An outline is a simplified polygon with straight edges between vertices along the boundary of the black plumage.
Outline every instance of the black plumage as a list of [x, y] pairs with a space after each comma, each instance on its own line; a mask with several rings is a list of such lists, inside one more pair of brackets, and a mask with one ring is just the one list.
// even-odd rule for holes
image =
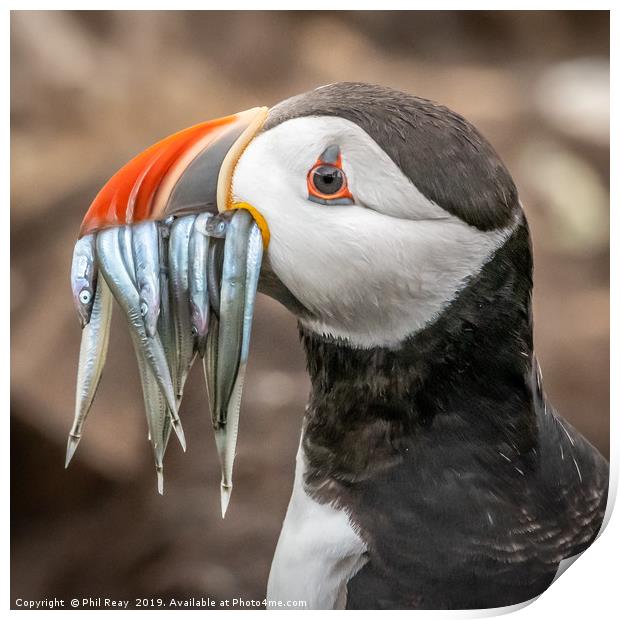
[[306, 489], [319, 502], [331, 502], [345, 509], [367, 546], [367, 563], [348, 585], [348, 608], [485, 608], [521, 603], [541, 593], [553, 580], [560, 560], [581, 552], [592, 542], [601, 526], [607, 499], [608, 464], [594, 448], [551, 409], [542, 390], [532, 346], [531, 293], [531, 254], [527, 225], [523, 222], [490, 262], [469, 283], [438, 319], [395, 349], [353, 349], [343, 341], [318, 336], [302, 329], [301, 333], [313, 387], [306, 417], [303, 445], [308, 462]]

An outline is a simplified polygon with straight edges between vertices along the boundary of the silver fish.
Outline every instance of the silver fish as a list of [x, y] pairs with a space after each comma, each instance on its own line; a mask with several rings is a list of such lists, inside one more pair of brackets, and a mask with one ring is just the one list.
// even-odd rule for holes
[[196, 339], [199, 354], [204, 358], [209, 318], [209, 297], [207, 269], [209, 238], [205, 233], [206, 223], [213, 216], [209, 213], [203, 213], [197, 216], [191, 235], [189, 246], [189, 287], [192, 329]]
[[75, 243], [71, 269], [71, 283], [74, 303], [82, 329], [89, 323], [91, 316], [95, 295], [97, 280], [96, 249], [96, 234], [92, 233], [81, 238]]
[[[151, 290], [157, 289], [157, 314], [159, 310], [159, 237], [157, 224], [153, 222], [144, 222], [136, 225], [120, 227], [118, 237], [124, 264], [136, 288], [140, 292], [140, 278], [148, 278]], [[169, 410], [165, 399], [141, 347], [135, 331], [130, 331], [140, 373], [148, 430], [148, 439], [152, 446], [156, 465], [159, 492], [163, 494], [163, 458], [165, 447], [164, 434]], [[143, 296], [140, 294], [140, 312], [144, 320], [147, 314], [143, 310]], [[144, 248], [144, 243], [154, 243], [156, 247]], [[145, 328], [148, 335], [148, 328], [145, 320]], [[148, 337], [153, 337], [156, 332]], [[139, 265], [141, 259], [143, 264]]]
[[217, 360], [219, 336], [219, 292], [223, 259], [224, 240], [210, 238], [207, 271], [209, 298], [211, 308], [206, 342], [205, 353], [203, 360], [203, 369], [210, 407], [213, 426], [216, 427], [216, 412], [220, 410], [216, 390]]
[[142, 351], [137, 337], [132, 332], [132, 342], [134, 346], [140, 374], [145, 408], [147, 415], [148, 436], [153, 449], [157, 478], [158, 492], [162, 495], [164, 489], [163, 466], [163, 458], [170, 427], [167, 423], [169, 416], [169, 409], [150, 367]]
[[171, 374], [177, 399], [182, 399], [184, 385], [195, 356], [195, 344], [190, 311], [189, 290], [189, 245], [190, 237], [196, 216], [191, 215], [177, 218], [172, 224], [170, 232], [168, 256], [169, 262], [169, 279], [172, 314], [174, 325], [176, 360], [176, 367]]
[[[203, 359], [203, 369], [209, 402], [213, 426], [216, 427], [216, 412], [220, 409], [218, 403], [216, 389], [217, 359], [219, 334], [220, 285], [224, 251], [224, 240], [211, 237], [209, 242], [207, 272], [210, 309], [210, 315], [205, 350], [205, 355]], [[209, 223], [213, 224], [213, 218]]]
[[[170, 301], [168, 266], [168, 251], [169, 227], [163, 223], [159, 225], [159, 246], [160, 268], [159, 280], [160, 282], [160, 311], [158, 323], [158, 332], [160, 336], [165, 353], [171, 375], [176, 366], [176, 340], [174, 330], [174, 323], [171, 310]], [[168, 409], [165, 423], [164, 436], [164, 452], [170, 436], [172, 419], [170, 410]], [[177, 410], [180, 405], [180, 400], [177, 398]]]
[[92, 405], [101, 377], [107, 355], [112, 307], [112, 295], [104, 279], [100, 278], [97, 287], [93, 304], [90, 320], [84, 327], [82, 331], [77, 379], [74, 420], [69, 434], [66, 453], [65, 469], [69, 465], [81, 438], [83, 425]]
[[205, 231], [210, 240], [208, 249], [207, 268], [207, 282], [209, 294], [210, 308], [219, 318], [221, 276], [223, 264], [224, 246], [224, 240], [226, 236], [229, 225], [230, 218], [226, 217], [227, 214], [221, 214], [211, 218], [205, 225]]
[[247, 242], [252, 222], [251, 215], [246, 211], [237, 211], [231, 220], [225, 242], [220, 294], [220, 314], [216, 393], [219, 406], [215, 414], [214, 425], [219, 426], [226, 424], [226, 409], [236, 377], [241, 350], [246, 277], [247, 253]]
[[215, 361], [216, 374], [214, 387], [215, 399], [213, 405], [215, 437], [222, 468], [221, 495], [222, 518], [225, 516], [232, 490], [232, 477], [239, 422], [240, 405], [249, 349], [249, 342], [263, 249], [262, 237], [259, 229], [248, 212], [240, 211], [234, 215], [229, 227], [225, 243], [220, 305], [220, 316], [217, 346], [209, 355], [215, 354], [215, 360], [209, 359], [209, 366]]
[[154, 337], [157, 330], [157, 322], [160, 310], [159, 253], [159, 243], [158, 226], [156, 222], [146, 221], [133, 225], [132, 230], [132, 246], [136, 283], [140, 298], [140, 309], [148, 336]]
[[185, 439], [180, 420], [178, 416], [176, 400], [165, 353], [160, 339], [157, 334], [152, 338], [148, 337], [139, 307], [139, 295], [125, 262], [128, 258], [126, 250], [132, 246], [120, 241], [119, 236], [126, 240], [127, 231], [112, 228], [101, 231], [97, 236], [97, 251], [101, 271], [117, 301], [123, 310], [131, 332], [137, 339], [138, 345], [149, 365], [170, 409], [174, 429], [184, 450], [185, 448]]
[[215, 412], [219, 410], [219, 406], [216, 397], [216, 391], [215, 386], [217, 370], [218, 338], [219, 340], [219, 321], [216, 315], [212, 312], [209, 324], [209, 330], [207, 336], [205, 355], [203, 359], [203, 369], [214, 429], [216, 427], [215, 418]]

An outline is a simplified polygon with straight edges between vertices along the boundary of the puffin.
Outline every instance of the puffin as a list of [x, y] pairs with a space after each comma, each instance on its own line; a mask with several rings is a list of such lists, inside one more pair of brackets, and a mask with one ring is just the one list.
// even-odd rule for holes
[[71, 269], [73, 295], [82, 330], [75, 413], [67, 447], [67, 466], [76, 449], [105, 364], [113, 300], [127, 319], [140, 371], [149, 439], [153, 451], [159, 491], [163, 493], [163, 456], [173, 435], [186, 447], [179, 409], [191, 364], [202, 361], [221, 472], [222, 517], [231, 498], [233, 465], [256, 293], [270, 295], [295, 315], [311, 381], [296, 460], [293, 488], [266, 586], [268, 607], [296, 599], [312, 609], [480, 609], [515, 605], [538, 597], [554, 580], [562, 561], [581, 554], [597, 537], [605, 516], [609, 473], [607, 460], [548, 402], [534, 350], [532, 306], [533, 262], [529, 229], [515, 183], [494, 148], [466, 119], [440, 104], [382, 86], [345, 82], [326, 85], [268, 108], [261, 107], [190, 127], [153, 145], [119, 170], [95, 197], [82, 222]]

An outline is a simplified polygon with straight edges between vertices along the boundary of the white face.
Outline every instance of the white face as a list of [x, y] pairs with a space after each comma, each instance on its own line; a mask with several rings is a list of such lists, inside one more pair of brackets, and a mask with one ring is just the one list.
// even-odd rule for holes
[[[273, 270], [288, 289], [317, 318], [301, 320], [306, 327], [318, 333], [345, 338], [358, 347], [394, 346], [432, 321], [454, 297], [469, 276], [476, 273], [507, 237], [509, 229], [485, 232], [472, 227], [425, 198], [370, 136], [354, 123], [337, 117], [304, 117], [287, 121], [260, 135], [251, 142], [239, 160], [233, 176], [233, 200], [250, 203], [264, 216], [271, 234], [268, 252]], [[323, 151], [332, 144], [340, 145], [343, 167], [354, 201], [354, 205], [322, 205], [308, 199], [307, 175]]]

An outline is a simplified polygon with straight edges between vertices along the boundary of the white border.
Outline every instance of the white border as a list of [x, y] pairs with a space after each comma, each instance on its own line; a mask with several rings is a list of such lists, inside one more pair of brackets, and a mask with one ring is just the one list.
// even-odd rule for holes
[[[602, 535], [565, 574], [534, 602], [521, 608], [518, 616], [523, 619], [580, 618], [607, 618], [617, 614], [619, 609], [616, 591], [619, 587], [616, 559], [620, 544], [620, 528], [617, 514], [610, 518], [609, 510], [605, 520], [609, 522]], [[415, 8], [455, 10], [470, 9], [514, 9], [519, 10], [542, 9], [563, 10], [570, 9], [609, 10], [612, 2], [512, 2], [500, 7], [497, 1], [475, 2], [466, 7], [460, 2], [439, 2], [423, 5], [417, 2]], [[620, 311], [618, 300], [619, 286], [614, 276], [618, 274], [617, 232], [620, 219], [616, 202], [618, 195], [618, 179], [612, 175], [611, 182], [611, 233], [611, 314], [612, 320], [611, 343], [611, 378], [620, 378], [618, 362], [618, 333], [614, 328], [613, 319]], [[10, 22], [8, 9], [28, 9], [47, 10], [56, 8], [53, 2], [12, 2], [2, 12], [3, 69], [5, 84], [9, 84], [9, 40]], [[0, 246], [2, 269], [0, 287], [6, 294], [1, 310], [3, 343], [9, 343], [9, 305], [6, 293], [9, 289], [9, 227], [4, 225], [5, 240]], [[618, 391], [617, 383], [612, 380], [611, 397], [611, 409], [612, 413], [610, 442], [612, 478], [610, 495], [614, 500], [618, 487], [618, 438], [617, 425]], [[10, 202], [10, 168], [9, 97], [5, 96], [2, 101], [3, 116], [6, 120], [3, 129], [5, 147], [2, 151], [3, 162], [5, 206]], [[517, 610], [506, 608], [502, 610], [446, 612], [388, 612], [395, 614], [415, 614], [415, 618], [472, 618], [489, 617]], [[2, 514], [3, 548], [6, 569], [2, 574], [2, 599], [5, 610], [10, 606], [9, 575], [9, 515], [6, 507]], [[611, 102], [618, 104], [616, 66], [619, 35], [615, 11], [611, 11], [611, 57], [612, 61], [611, 82]], [[379, 4], [365, 1], [340, 0], [337, 4], [338, 9], [412, 9], [412, 3], [385, 1]], [[88, 9], [169, 9], [170, 3], [154, 2], [126, 2], [90, 3]], [[10, 359], [9, 347], [4, 344], [0, 377], [5, 402], [4, 415], [8, 418], [10, 403], [9, 365]], [[247, 1], [242, 2], [227, 0], [225, 9], [290, 9], [290, 2], [263, 2], [260, 7]], [[611, 171], [618, 171], [617, 116], [611, 115]], [[4, 435], [3, 499], [9, 497], [9, 434], [5, 430]], [[196, 1], [176, 3], [174, 9], [220, 9], [222, 3]], [[334, 2], [316, 0], [309, 6], [295, 8], [320, 9], [334, 9]], [[84, 2], [71, 1], [64, 4], [63, 9], [84, 9]], [[192, 613], [203, 613], [199, 611], [166, 611], [168, 616]], [[226, 614], [247, 614], [251, 611], [227, 611]], [[103, 618], [112, 612], [101, 611], [98, 617]], [[355, 612], [363, 616], [374, 612]], [[307, 612], [311, 616], [324, 612]], [[9, 213], [6, 206], [2, 212]]]

